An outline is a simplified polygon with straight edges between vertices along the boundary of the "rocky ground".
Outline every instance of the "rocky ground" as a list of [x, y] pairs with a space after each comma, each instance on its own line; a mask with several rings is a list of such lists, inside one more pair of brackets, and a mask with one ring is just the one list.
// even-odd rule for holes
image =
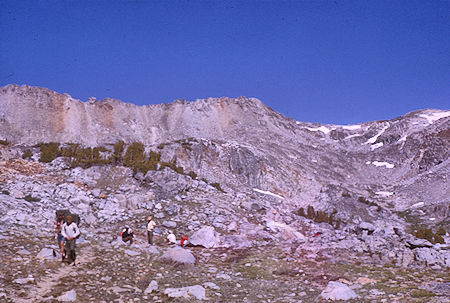
[[[269, 245], [236, 250], [231, 249], [195, 247], [186, 248], [195, 258], [195, 264], [186, 264], [162, 260], [162, 255], [172, 248], [157, 238], [153, 247], [146, 244], [143, 233], [139, 231], [136, 244], [126, 245], [117, 240], [111, 241], [112, 236], [94, 229], [83, 230], [84, 238], [78, 243], [78, 260], [76, 266], [69, 266], [45, 252], [45, 248], [56, 248], [49, 231], [28, 229], [20, 226], [12, 226], [0, 234], [3, 261], [0, 267], [0, 279], [1, 283], [0, 298], [5, 302], [47, 302], [70, 301], [75, 297], [78, 302], [194, 302], [202, 300], [217, 302], [325, 302], [321, 295], [329, 281], [337, 281], [349, 286], [348, 292], [359, 296], [347, 302], [449, 302], [450, 282], [447, 271], [427, 269], [419, 270], [386, 265], [377, 265], [358, 262], [335, 262], [305, 257], [294, 257], [276, 245]], [[180, 291], [180, 288], [195, 286], [191, 291]]]
[[[63, 301], [94, 302], [192, 302], [201, 301], [224, 302], [318, 302], [341, 299], [351, 302], [450, 302], [448, 295], [450, 290], [448, 244], [432, 244], [409, 234], [400, 219], [387, 212], [381, 212], [381, 216], [392, 216], [392, 220], [376, 220], [371, 223], [358, 220], [348, 222], [337, 228], [327, 223], [320, 223], [293, 213], [289, 204], [283, 204], [275, 194], [262, 191], [238, 192], [220, 190], [201, 180], [195, 180], [167, 169], [151, 172], [140, 178], [132, 173], [130, 169], [119, 166], [104, 166], [85, 169], [64, 167], [64, 162], [59, 158], [48, 164], [15, 158], [12, 149], [8, 159], [0, 166], [0, 222], [2, 229], [0, 236], [3, 261], [0, 266], [0, 300], [7, 302], [52, 302]], [[78, 243], [78, 261], [76, 266], [70, 266], [53, 257], [56, 241], [50, 236], [55, 209], [68, 208], [80, 215], [82, 236]], [[168, 230], [173, 230], [179, 239], [181, 235], [188, 235], [195, 246], [177, 250], [163, 242]], [[154, 247], [145, 243], [145, 217], [152, 213], [157, 223]], [[122, 243], [116, 236], [125, 223], [129, 225], [137, 232], [137, 242], [130, 246]], [[376, 207], [372, 207], [368, 212], [379, 213]]]

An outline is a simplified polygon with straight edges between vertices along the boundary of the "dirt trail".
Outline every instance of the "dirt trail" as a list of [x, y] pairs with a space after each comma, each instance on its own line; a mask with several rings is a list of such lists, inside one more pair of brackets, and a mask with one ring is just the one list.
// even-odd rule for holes
[[51, 292], [54, 287], [58, 286], [61, 282], [61, 278], [62, 278], [73, 273], [77, 274], [85, 271], [86, 269], [94, 258], [95, 257], [92, 245], [87, 245], [80, 249], [80, 251], [77, 256], [76, 265], [74, 266], [66, 264], [68, 263], [61, 264], [61, 266], [56, 272], [52, 272], [40, 277], [40, 280], [36, 284], [34, 288], [30, 289], [29, 293], [27, 298], [16, 298], [18, 303], [36, 301], [40, 302], [40, 300], [47, 300], [52, 298]]

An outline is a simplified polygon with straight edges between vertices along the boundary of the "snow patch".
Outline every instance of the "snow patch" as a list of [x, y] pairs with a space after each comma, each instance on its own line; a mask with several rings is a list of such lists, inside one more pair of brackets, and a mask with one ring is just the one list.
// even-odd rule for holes
[[377, 195], [378, 195], [386, 197], [392, 196], [394, 194], [393, 192], [385, 191], [379, 191], [374, 193]]
[[284, 199], [285, 198], [281, 196], [268, 191], [265, 191], [255, 188], [252, 189], [256, 192], [258, 192], [263, 194], [270, 195], [276, 197], [280, 199]]
[[368, 162], [365, 163], [368, 164], [372, 164], [378, 167], [380, 167], [384, 166], [389, 169], [394, 168], [395, 165], [393, 164], [388, 163], [388, 162], [372, 161], [373, 162], [368, 161]]
[[331, 132], [332, 131], [328, 128], [324, 126], [322, 126], [318, 128], [307, 128], [309, 127], [305, 128], [308, 129], [310, 131], [317, 132], [315, 131], [320, 131], [324, 133], [325, 134], [327, 134]]
[[407, 136], [405, 135], [405, 136], [401, 138], [396, 142], [398, 143], [407, 141], [406, 140]]
[[433, 221], [437, 218], [429, 218], [430, 221]]
[[347, 130], [356, 130], [361, 128], [361, 125], [345, 125], [341, 127], [344, 129]]
[[415, 208], [420, 207], [424, 205], [424, 202], [420, 202], [413, 204], [411, 207], [411, 208]]
[[350, 135], [344, 138], [344, 140], [345, 140], [356, 137], [362, 136], [362, 134], [352, 134], [354, 135]]
[[371, 144], [375, 143], [379, 136], [381, 136], [386, 130], [387, 129], [389, 128], [389, 124], [384, 127], [383, 128], [378, 134], [371, 138], [367, 140], [364, 144]]
[[437, 112], [429, 114], [420, 114], [419, 116], [423, 118], [427, 119], [427, 120], [429, 124], [433, 124], [436, 121], [443, 118], [448, 117], [450, 116], [450, 111], [445, 111], [447, 112]]
[[383, 146], [383, 142], [380, 142], [376, 144], [372, 144], [370, 147], [372, 151]]

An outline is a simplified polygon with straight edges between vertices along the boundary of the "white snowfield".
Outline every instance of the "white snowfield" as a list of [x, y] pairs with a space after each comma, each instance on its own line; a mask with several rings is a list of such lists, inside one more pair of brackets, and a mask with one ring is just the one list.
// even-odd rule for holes
[[343, 129], [348, 130], [356, 130], [361, 128], [361, 125], [357, 124], [358, 125], [345, 125], [341, 126]]
[[315, 131], [320, 131], [324, 133], [325, 134], [331, 133], [330, 132], [334, 129], [330, 129], [324, 126], [320, 126], [322, 127], [315, 128], [311, 128], [307, 127], [306, 129], [308, 129], [310, 131], [317, 132]]
[[424, 202], [419, 202], [414, 204], [410, 207], [413, 208], [420, 207], [424, 205]]
[[395, 167], [395, 165], [387, 162], [373, 161], [372, 162], [369, 161], [365, 163], [368, 164], [372, 164], [378, 167], [386, 166], [384, 167], [391, 169]]
[[362, 136], [362, 134], [354, 134], [350, 135], [344, 138], [344, 140], [347, 140], [351, 138]]
[[427, 119], [428, 123], [431, 124], [440, 119], [445, 118], [450, 116], [450, 111], [446, 111], [444, 112], [436, 112], [428, 114], [420, 114], [419, 116], [423, 118]]
[[407, 138], [406, 134], [404, 137], [400, 138], [397, 142], [397, 143], [404, 142], [405, 142]]
[[284, 199], [285, 198], [281, 196], [268, 191], [265, 191], [255, 188], [252, 189], [256, 192], [258, 192], [263, 194], [270, 195], [276, 197], [280, 199]]
[[378, 195], [386, 197], [392, 196], [394, 194], [393, 192], [385, 191], [379, 191], [374, 193], [377, 195]]
[[372, 151], [383, 146], [383, 142], [378, 142], [380, 143], [372, 144], [370, 147]]
[[371, 144], [375, 143], [379, 136], [380, 136], [388, 129], [390, 125], [389, 124], [384, 127], [383, 128], [378, 134], [371, 138], [367, 140], [364, 144]]

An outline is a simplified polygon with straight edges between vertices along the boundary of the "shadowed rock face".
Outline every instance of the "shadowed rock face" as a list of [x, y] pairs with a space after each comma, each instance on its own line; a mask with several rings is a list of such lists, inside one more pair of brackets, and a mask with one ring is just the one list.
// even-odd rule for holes
[[[420, 201], [431, 203], [448, 203], [448, 187], [450, 138], [449, 133], [450, 111], [430, 110], [417, 111], [389, 121], [378, 121], [348, 126], [305, 123], [286, 118], [253, 98], [212, 98], [188, 102], [180, 99], [169, 104], [138, 106], [112, 99], [80, 101], [44, 88], [9, 85], [0, 89], [0, 139], [6, 139], [14, 144], [31, 145], [42, 142], [65, 142], [80, 143], [87, 146], [96, 146], [114, 143], [120, 140], [128, 142], [140, 141], [150, 148], [155, 148], [158, 144], [186, 138], [196, 138], [189, 151], [181, 148], [165, 149], [167, 161], [176, 156], [180, 165], [233, 188], [244, 186], [248, 189], [257, 188], [285, 197], [296, 205], [306, 205], [311, 200], [325, 208], [356, 207], [356, 197], [372, 195], [372, 200], [386, 204], [390, 203], [400, 210]], [[345, 190], [354, 194], [352, 199], [341, 195]], [[389, 194], [375, 194], [385, 191]]]

